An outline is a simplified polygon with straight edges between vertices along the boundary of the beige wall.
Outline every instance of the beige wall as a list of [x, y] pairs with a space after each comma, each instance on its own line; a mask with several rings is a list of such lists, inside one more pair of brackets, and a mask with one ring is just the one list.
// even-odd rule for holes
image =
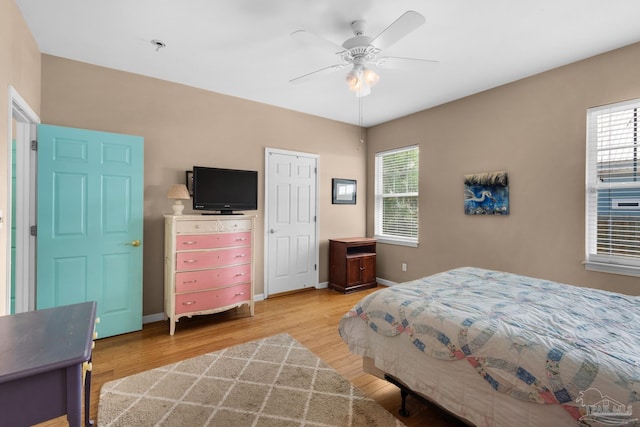
[[[18, 8], [13, 0], [0, 0], [0, 141], [2, 141], [0, 149], [0, 208], [5, 216], [8, 211], [9, 142], [11, 138], [10, 133], [9, 87], [13, 86], [34, 111], [39, 114], [40, 104], [40, 54], [36, 44]], [[6, 305], [7, 271], [7, 253], [9, 224], [5, 222], [0, 227], [0, 280], [0, 315], [4, 313]]]
[[[154, 79], [40, 54], [13, 0], [0, 0], [0, 98], [7, 100], [7, 86], [13, 85], [45, 123], [141, 135], [145, 142], [144, 315], [162, 312], [162, 215], [170, 212], [170, 202], [165, 197], [168, 186], [183, 179], [184, 170], [195, 164], [256, 169], [263, 175], [265, 146], [319, 154], [320, 282], [328, 280], [327, 238], [364, 234], [365, 207], [367, 236], [373, 233], [373, 186], [366, 186], [364, 181], [373, 182], [373, 160], [376, 151], [412, 144], [421, 146], [421, 180], [420, 247], [416, 248], [379, 244], [378, 277], [398, 282], [463, 265], [475, 265], [639, 295], [638, 278], [585, 271], [581, 263], [584, 257], [584, 177], [585, 111], [587, 107], [640, 97], [640, 81], [636, 78], [640, 59], [640, 44], [621, 49], [371, 128], [366, 147], [360, 147], [357, 127]], [[506, 170], [510, 177], [511, 215], [507, 217], [476, 217], [463, 215], [462, 176], [466, 173]], [[358, 179], [358, 205], [354, 206], [331, 205], [331, 177]], [[259, 194], [257, 293], [263, 291], [263, 247], [264, 193]], [[0, 150], [0, 209], [7, 210], [7, 148]], [[5, 227], [0, 229], [0, 260], [6, 257], [7, 235]], [[0, 270], [0, 307], [3, 303], [6, 272]], [[8, 135], [8, 121], [0, 119], [0, 135]], [[7, 103], [0, 102], [0, 117], [8, 117]], [[401, 273], [400, 263], [407, 262], [409, 271]]]
[[[359, 129], [354, 126], [168, 82], [51, 56], [42, 55], [42, 122], [52, 124], [144, 136], [145, 141], [144, 250], [144, 315], [163, 312], [163, 215], [171, 212], [171, 202], [165, 197], [171, 184], [184, 182], [184, 171], [196, 165], [259, 170], [261, 186], [264, 182], [264, 152], [266, 147], [319, 154], [319, 197], [320, 283], [328, 280], [328, 238], [365, 234], [365, 149], [361, 147]], [[331, 205], [331, 181], [333, 177], [357, 179], [361, 196], [355, 206]], [[256, 247], [256, 293], [263, 293], [264, 192], [262, 188], [259, 194], [258, 225]]]
[[[640, 295], [640, 278], [586, 271], [581, 263], [584, 259], [585, 159], [586, 108], [594, 106], [640, 97], [640, 43], [522, 80], [381, 125], [369, 129], [367, 179], [373, 182], [375, 152], [410, 144], [418, 144], [420, 148], [420, 246], [416, 248], [379, 244], [378, 276], [398, 282], [465, 265], [502, 270], [575, 284]], [[463, 174], [508, 171], [510, 184], [510, 215], [505, 217], [463, 215]], [[373, 233], [373, 186], [369, 186], [367, 231]], [[401, 271], [401, 262], [409, 264], [406, 274]]]

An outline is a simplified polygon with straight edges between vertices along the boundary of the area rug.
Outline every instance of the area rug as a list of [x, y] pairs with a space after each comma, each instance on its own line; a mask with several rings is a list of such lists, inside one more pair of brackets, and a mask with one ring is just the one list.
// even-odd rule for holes
[[375, 401], [365, 395], [352, 384], [305, 347], [287, 334], [281, 334], [178, 362], [106, 383], [101, 388], [98, 413], [98, 426], [219, 426], [228, 427], [243, 426], [268, 427], [313, 426], [325, 427], [334, 426], [400, 426], [404, 425]]

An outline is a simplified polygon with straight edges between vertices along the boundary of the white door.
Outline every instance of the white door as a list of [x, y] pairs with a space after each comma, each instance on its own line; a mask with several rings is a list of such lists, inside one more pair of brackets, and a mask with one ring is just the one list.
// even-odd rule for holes
[[271, 149], [267, 148], [265, 153], [266, 187], [265, 197], [266, 211], [265, 228], [266, 232], [265, 271], [266, 282], [265, 289], [265, 296], [312, 287], [318, 285], [317, 192], [317, 155]]

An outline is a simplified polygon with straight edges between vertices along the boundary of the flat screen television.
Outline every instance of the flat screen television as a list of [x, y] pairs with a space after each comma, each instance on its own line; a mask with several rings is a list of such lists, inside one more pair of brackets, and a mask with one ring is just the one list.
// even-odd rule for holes
[[209, 167], [193, 166], [193, 209], [206, 211], [212, 214], [234, 214], [238, 211], [257, 210], [258, 180], [258, 171], [226, 169]]

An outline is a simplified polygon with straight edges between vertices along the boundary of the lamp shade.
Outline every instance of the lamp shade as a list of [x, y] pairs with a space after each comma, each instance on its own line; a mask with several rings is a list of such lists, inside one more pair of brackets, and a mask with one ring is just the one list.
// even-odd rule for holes
[[170, 199], [182, 200], [186, 200], [191, 199], [186, 185], [182, 184], [173, 184], [168, 193], [167, 198]]

